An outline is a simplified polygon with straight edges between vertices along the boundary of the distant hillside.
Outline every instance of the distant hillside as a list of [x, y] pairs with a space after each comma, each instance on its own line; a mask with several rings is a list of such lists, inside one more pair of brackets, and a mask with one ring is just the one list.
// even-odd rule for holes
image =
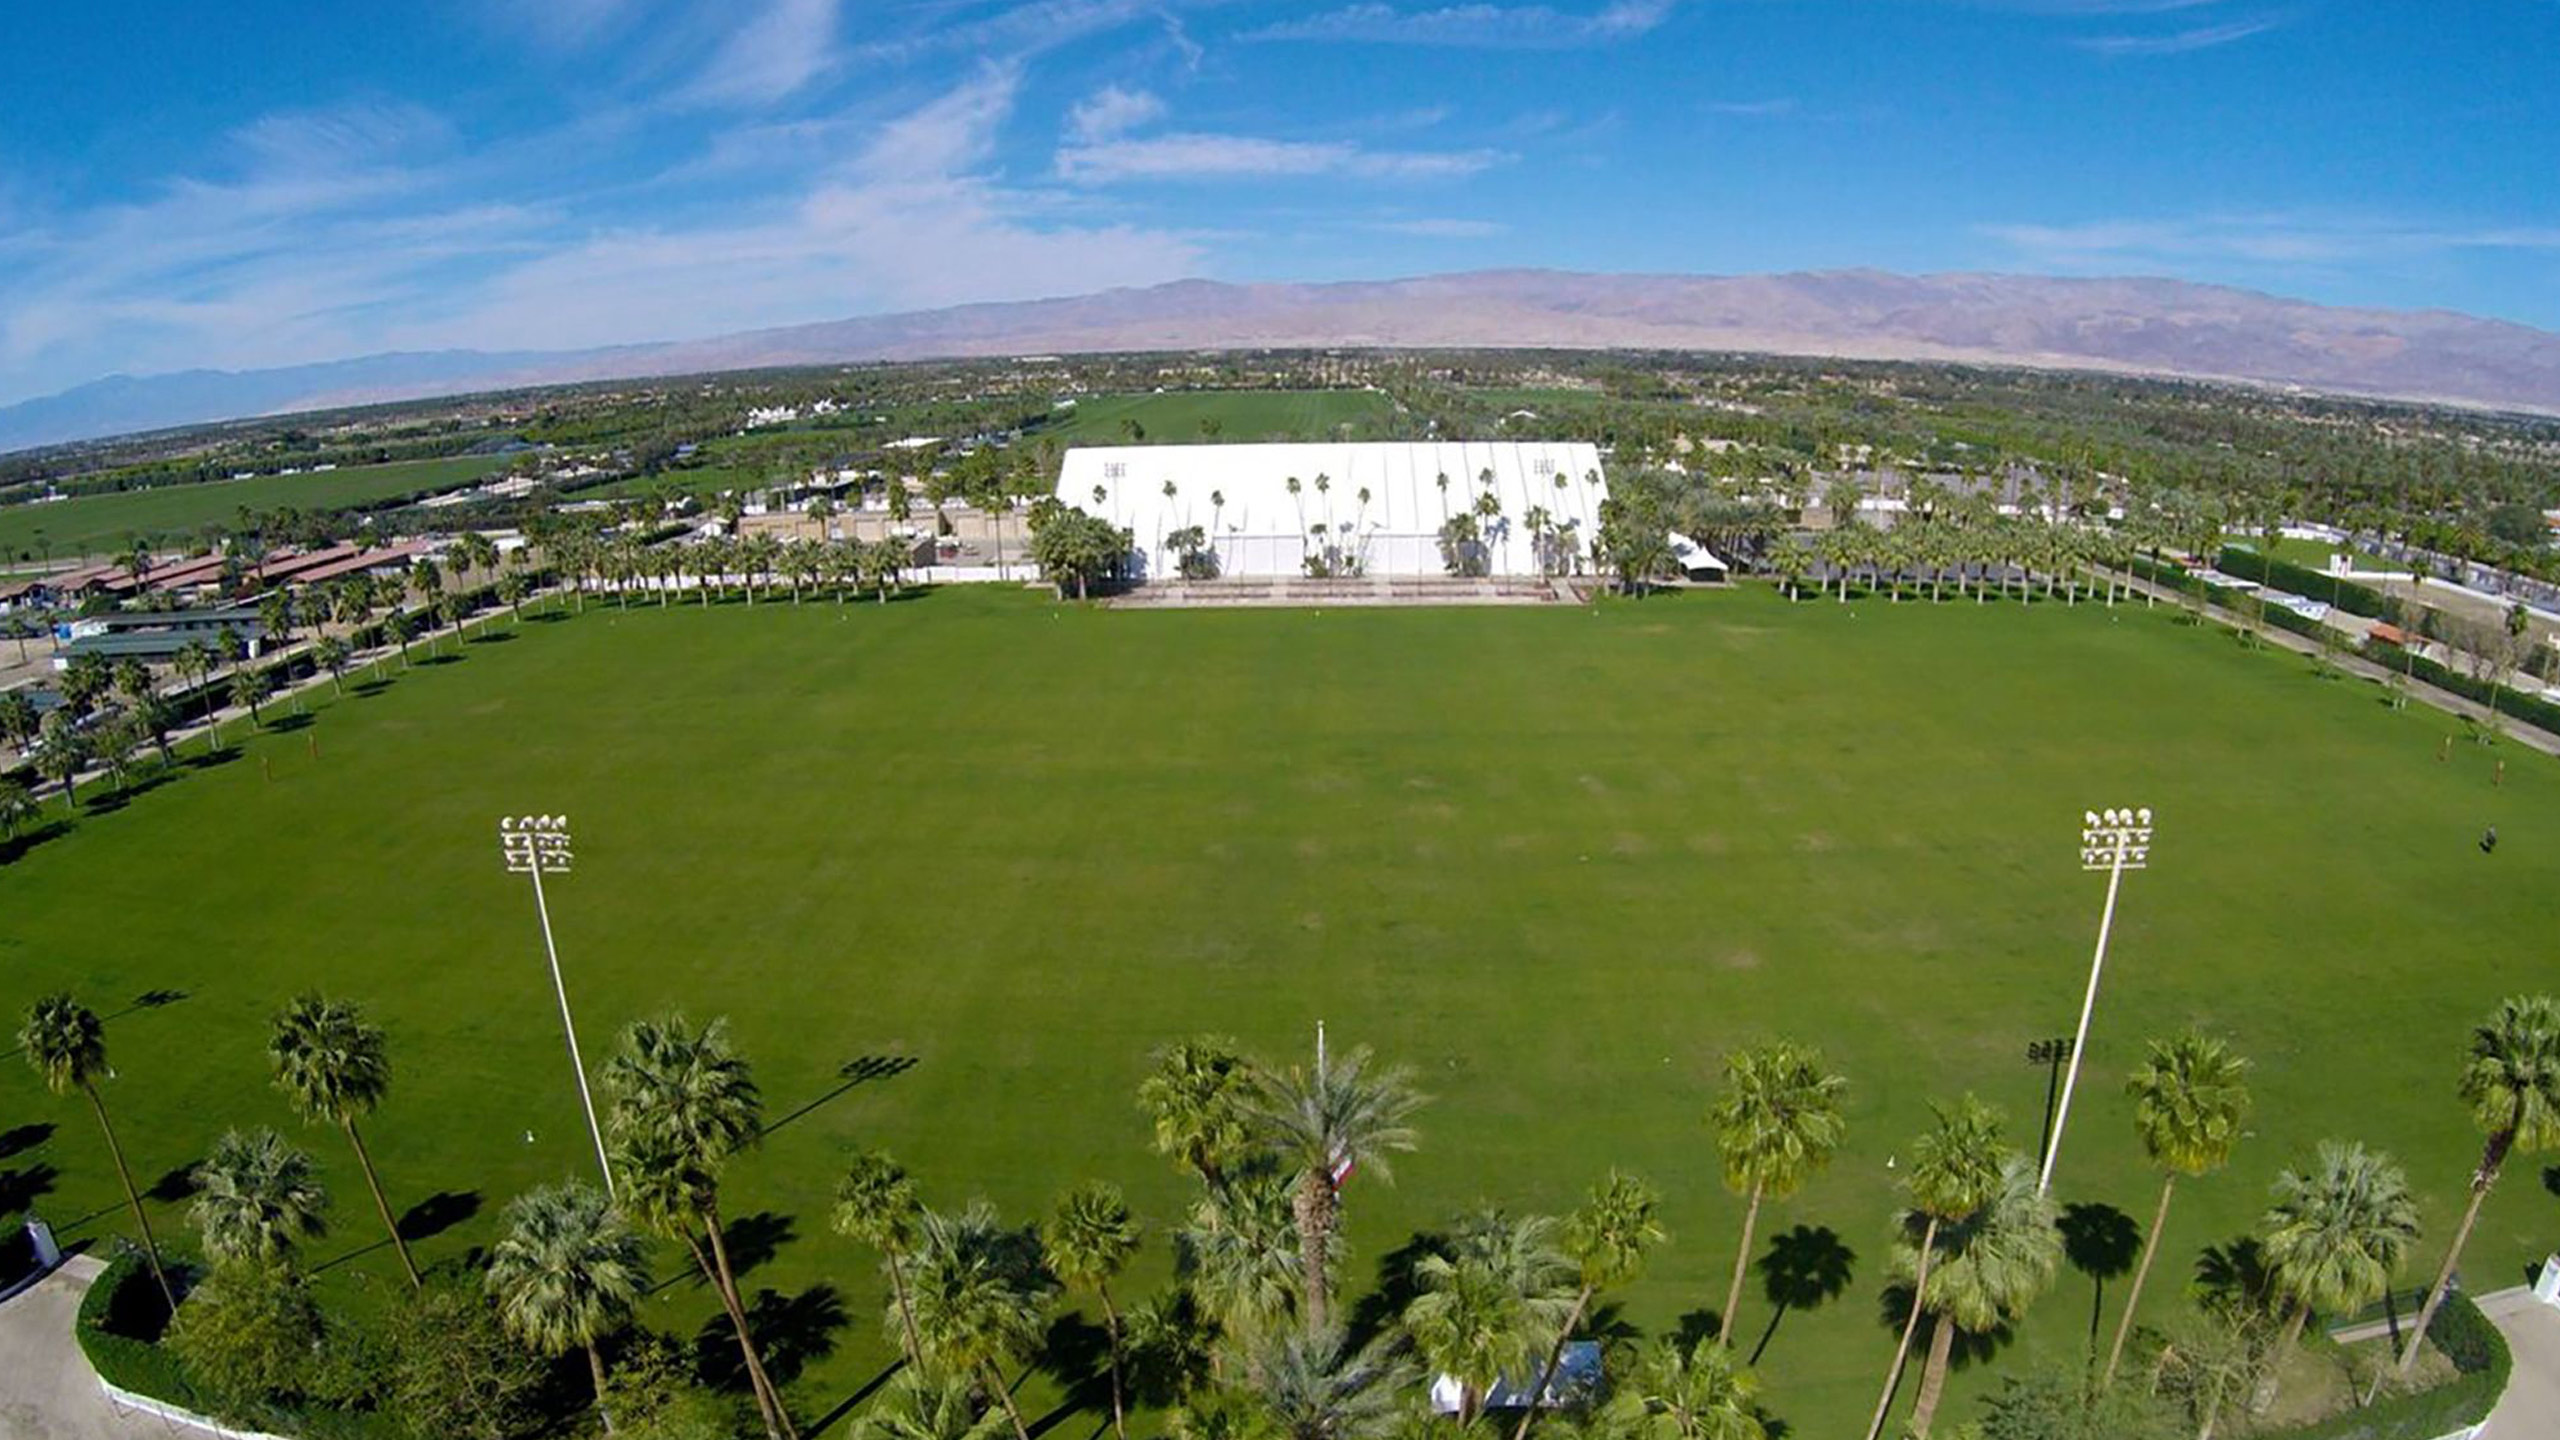
[[2083, 368], [2300, 386], [2323, 391], [2560, 412], [2560, 334], [2448, 312], [2347, 309], [2165, 279], [2083, 279], [1981, 274], [1906, 276], [1870, 271], [1727, 277], [1501, 271], [1376, 282], [1232, 285], [1201, 280], [1052, 300], [980, 305], [808, 324], [695, 341], [560, 353], [388, 355], [281, 370], [112, 379], [0, 410], [0, 450], [226, 418], [507, 386], [865, 360], [1166, 349], [1353, 346], [1696, 349]]

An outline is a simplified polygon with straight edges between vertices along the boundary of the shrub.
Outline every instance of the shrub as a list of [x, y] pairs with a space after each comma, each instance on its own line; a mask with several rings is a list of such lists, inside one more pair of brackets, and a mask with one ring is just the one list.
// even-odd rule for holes
[[2338, 608], [2369, 618], [2396, 620], [2402, 608], [2398, 601], [2358, 582], [2349, 581], [2239, 547], [2224, 547], [2217, 560], [2217, 568], [2227, 574], [2333, 604]]
[[2480, 1421], [2494, 1406], [2506, 1387], [2512, 1362], [2507, 1343], [2467, 1295], [2457, 1292], [2449, 1295], [2428, 1330], [2428, 1340], [2452, 1362], [2458, 1373], [2454, 1380], [2425, 1391], [2384, 1397], [2367, 1407], [2351, 1410], [2305, 1427], [2270, 1434], [2283, 1440], [2434, 1440]]
[[260, 1425], [281, 1406], [294, 1405], [313, 1391], [323, 1330], [318, 1309], [302, 1279], [279, 1267], [232, 1265], [218, 1269], [184, 1301], [168, 1327], [165, 1346], [182, 1364], [197, 1393], [211, 1400], [219, 1417]]
[[[148, 1270], [134, 1253], [114, 1259], [93, 1284], [84, 1299], [75, 1324], [75, 1336], [91, 1366], [106, 1381], [127, 1392], [193, 1409], [202, 1403], [175, 1356], [157, 1343], [169, 1324], [169, 1313]], [[185, 1294], [193, 1275], [181, 1267], [171, 1266], [171, 1283]]]
[[[2405, 669], [2421, 681], [2484, 704], [2490, 703], [2491, 683], [2453, 670], [2423, 656], [2409, 655], [2400, 648], [2369, 640], [2364, 647], [2365, 657], [2396, 672]], [[2504, 687], [2497, 687], [2496, 708], [2501, 717], [2518, 720], [2554, 735], [2560, 735], [2560, 705]]]

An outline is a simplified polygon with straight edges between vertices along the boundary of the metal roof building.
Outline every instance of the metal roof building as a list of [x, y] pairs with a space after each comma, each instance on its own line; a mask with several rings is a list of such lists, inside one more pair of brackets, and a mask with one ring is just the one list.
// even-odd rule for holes
[[1304, 574], [1308, 558], [1335, 546], [1372, 575], [1440, 575], [1446, 570], [1438, 542], [1443, 523], [1491, 496], [1498, 511], [1478, 524], [1491, 575], [1542, 574], [1529, 520], [1533, 509], [1542, 510], [1562, 537], [1558, 551], [1586, 557], [1607, 488], [1597, 448], [1589, 443], [1508, 441], [1169, 445], [1078, 448], [1063, 457], [1058, 499], [1132, 530], [1138, 574], [1160, 579], [1174, 570], [1163, 537], [1194, 524], [1205, 529], [1226, 576], [1279, 576]]

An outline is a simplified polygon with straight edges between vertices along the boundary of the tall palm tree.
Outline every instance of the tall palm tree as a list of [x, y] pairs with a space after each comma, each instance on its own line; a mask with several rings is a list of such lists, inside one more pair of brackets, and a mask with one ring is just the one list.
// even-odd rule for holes
[[174, 1312], [177, 1302], [165, 1273], [151, 1228], [99, 1090], [99, 1082], [113, 1076], [103, 1041], [103, 1025], [98, 1015], [63, 992], [41, 998], [31, 1008], [18, 1037], [22, 1052], [53, 1094], [60, 1096], [79, 1089], [89, 1101], [104, 1134], [143, 1247], [145, 1258], [168, 1306]]
[[1764, 1199], [1789, 1197], [1829, 1162], [1846, 1133], [1841, 1101], [1848, 1082], [1824, 1068], [1820, 1051], [1782, 1040], [1726, 1056], [1726, 1089], [1709, 1113], [1722, 1157], [1724, 1182], [1731, 1191], [1748, 1197], [1743, 1228], [1717, 1338], [1729, 1344], [1749, 1264], [1757, 1219]]
[[305, 1120], [339, 1125], [353, 1147], [382, 1221], [413, 1289], [420, 1285], [419, 1272], [394, 1219], [356, 1121], [376, 1110], [387, 1092], [390, 1072], [383, 1030], [365, 1023], [355, 1005], [305, 992], [274, 1017], [268, 1051], [277, 1087], [285, 1091]]
[[[1920, 1295], [1933, 1317], [1932, 1342], [1909, 1429], [1923, 1440], [1931, 1430], [1958, 1330], [1981, 1334], [2017, 1319], [2031, 1302], [2051, 1285], [2064, 1254], [2055, 1201], [2038, 1189], [2036, 1167], [2022, 1155], [2005, 1156], [1998, 1182], [1979, 1208], [1951, 1224], [1937, 1225], [1934, 1216], [1920, 1222], [1933, 1227], [1940, 1254]], [[1921, 1257], [1909, 1257], [1916, 1274]]]
[[1179, 1238], [1179, 1267], [1191, 1291], [1216, 1320], [1221, 1333], [1232, 1348], [1250, 1357], [1261, 1350], [1264, 1338], [1284, 1320], [1302, 1292], [1294, 1208], [1294, 1178], [1278, 1171], [1249, 1171], [1199, 1200]]
[[2204, 1175], [2227, 1164], [2252, 1103], [2246, 1084], [2247, 1061], [2231, 1051], [2223, 1041], [2192, 1030], [2169, 1041], [2151, 1043], [2146, 1059], [2127, 1081], [2138, 1135], [2148, 1157], [2163, 1173], [2161, 1192], [2100, 1381], [2101, 1390], [2111, 1386], [2136, 1317], [2143, 1289], [2159, 1245], [2177, 1179]]
[[1293, 1204], [1299, 1236], [1303, 1323], [1312, 1334], [1330, 1325], [1330, 1248], [1340, 1222], [1339, 1186], [1354, 1169], [1366, 1168], [1389, 1180], [1388, 1153], [1415, 1148], [1416, 1134], [1404, 1121], [1425, 1101], [1412, 1087], [1410, 1072], [1401, 1068], [1378, 1069], [1369, 1050], [1364, 1046], [1336, 1059], [1321, 1058], [1313, 1068], [1298, 1067], [1259, 1076], [1256, 1114], [1262, 1129], [1296, 1175], [1297, 1189]]
[[[1584, 1205], [1565, 1220], [1562, 1245], [1578, 1272], [1578, 1288], [1570, 1310], [1559, 1327], [1529, 1394], [1543, 1397], [1560, 1365], [1565, 1345], [1587, 1315], [1590, 1304], [1602, 1289], [1630, 1281], [1641, 1271], [1647, 1250], [1665, 1237], [1655, 1218], [1659, 1197], [1641, 1181], [1615, 1172], [1593, 1186]], [[1512, 1440], [1525, 1440], [1542, 1407], [1532, 1404], [1524, 1409]]]
[[2419, 1235], [2416, 1206], [2408, 1191], [2404, 1172], [2384, 1154], [2350, 1142], [2322, 1141], [2310, 1172], [2287, 1169], [2274, 1182], [2274, 1200], [2262, 1221], [2264, 1248], [2277, 1291], [2291, 1305], [2277, 1353], [2291, 1352], [2312, 1309], [2344, 1311], [2369, 1303], [2384, 1293], [2394, 1272]]
[[1107, 1332], [1113, 1430], [1120, 1440], [1126, 1440], [1122, 1320], [1109, 1288], [1139, 1247], [1140, 1230], [1117, 1186], [1097, 1181], [1081, 1185], [1061, 1197], [1053, 1214], [1043, 1223], [1041, 1235], [1051, 1270], [1066, 1287], [1092, 1290], [1103, 1307]]
[[1283, 1332], [1258, 1358], [1259, 1391], [1271, 1419], [1285, 1440], [1377, 1440], [1396, 1432], [1406, 1412], [1405, 1390], [1415, 1377], [1390, 1336], [1354, 1349], [1341, 1329], [1327, 1327], [1320, 1330]]
[[692, 1246], [691, 1228], [699, 1228], [708, 1246], [695, 1254], [719, 1293], [735, 1329], [769, 1432], [789, 1437], [796, 1434], [777, 1392], [767, 1379], [751, 1335], [723, 1235], [718, 1196], [719, 1175], [729, 1157], [758, 1140], [762, 1104], [748, 1066], [729, 1044], [724, 1019], [696, 1029], [681, 1014], [630, 1025], [603, 1073], [613, 1099], [606, 1127], [621, 1155], [614, 1167], [616, 1175], [650, 1173], [648, 1209], [661, 1227], [690, 1221], [685, 1240]]
[[913, 1247], [923, 1210], [911, 1177], [899, 1163], [882, 1150], [855, 1153], [839, 1183], [831, 1222], [835, 1231], [879, 1251], [891, 1284], [903, 1349], [910, 1365], [920, 1362], [916, 1326], [906, 1269], [908, 1251]]
[[545, 1356], [580, 1348], [585, 1352], [599, 1416], [607, 1434], [616, 1427], [605, 1405], [607, 1375], [599, 1343], [624, 1325], [650, 1280], [640, 1241], [601, 1193], [573, 1182], [530, 1191], [511, 1202], [505, 1214], [506, 1230], [491, 1251], [485, 1279], [506, 1329]]
[[1983, 1208], [1998, 1191], [2002, 1172], [2011, 1153], [2001, 1138], [1999, 1114], [1968, 1093], [1953, 1106], [1933, 1107], [1935, 1124], [1914, 1143], [1912, 1164], [1903, 1183], [1911, 1202], [1911, 1214], [1923, 1223], [1916, 1254], [1912, 1302], [1866, 1438], [1876, 1440], [1893, 1399], [1924, 1304], [1942, 1226], [1962, 1220]]
[[1028, 1235], [1003, 1229], [991, 1208], [980, 1202], [955, 1217], [929, 1212], [922, 1219], [913, 1271], [915, 1313], [921, 1354], [926, 1370], [975, 1379], [1006, 1414], [1019, 1440], [1029, 1440], [1027, 1429], [1004, 1378], [1003, 1368], [1031, 1352], [1040, 1341], [1047, 1303], [1054, 1285]]
[[2519, 1150], [2530, 1153], [2560, 1145], [2560, 1004], [2547, 996], [2507, 998], [2473, 1033], [2459, 1088], [2475, 1124], [2487, 1136], [2470, 1184], [2471, 1198], [2399, 1362], [2403, 1377], [2411, 1373], [2482, 1206], [2510, 1154]]
[[1215, 1190], [1223, 1185], [1226, 1172], [1248, 1145], [1246, 1108], [1252, 1088], [1251, 1067], [1231, 1039], [1205, 1034], [1166, 1046], [1156, 1052], [1154, 1068], [1138, 1086], [1138, 1105], [1150, 1118], [1155, 1146]]
[[737, 1297], [703, 1238], [704, 1231], [717, 1232], [716, 1172], [702, 1165], [698, 1156], [659, 1136], [640, 1135], [617, 1138], [612, 1147], [613, 1169], [618, 1178], [618, 1199], [632, 1219], [646, 1229], [683, 1245], [702, 1277], [712, 1287], [734, 1331], [755, 1402], [770, 1440], [781, 1440], [789, 1423], [764, 1368]]
[[1638, 1351], [1630, 1376], [1602, 1417], [1610, 1432], [1634, 1440], [1764, 1440], [1767, 1433], [1755, 1404], [1759, 1379], [1720, 1339], [1702, 1336], [1685, 1350], [1670, 1339], [1654, 1339]]
[[1556, 1344], [1572, 1306], [1575, 1267], [1558, 1246], [1556, 1221], [1537, 1215], [1515, 1221], [1496, 1212], [1483, 1212], [1461, 1224], [1450, 1254], [1428, 1254], [1414, 1268], [1420, 1292], [1408, 1305], [1402, 1320], [1428, 1364], [1459, 1381], [1458, 1425], [1463, 1428], [1474, 1421], [1491, 1389], [1505, 1376], [1523, 1374], [1538, 1356]]
[[271, 1129], [225, 1132], [192, 1174], [195, 1191], [189, 1214], [198, 1229], [206, 1255], [216, 1263], [261, 1266], [290, 1265], [301, 1242], [323, 1235], [328, 1198], [308, 1154], [291, 1146]]

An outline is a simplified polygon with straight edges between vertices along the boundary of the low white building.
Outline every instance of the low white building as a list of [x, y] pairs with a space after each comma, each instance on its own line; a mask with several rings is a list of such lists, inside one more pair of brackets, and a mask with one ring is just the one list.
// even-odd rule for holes
[[[1057, 493], [1060, 500], [1132, 531], [1137, 575], [1161, 579], [1175, 568], [1164, 537], [1195, 525], [1203, 530], [1225, 576], [1300, 576], [1311, 558], [1337, 551], [1359, 574], [1436, 575], [1448, 573], [1439, 542], [1443, 524], [1492, 500], [1477, 526], [1487, 570], [1492, 575], [1538, 575], [1588, 556], [1608, 487], [1596, 446], [1577, 442], [1498, 441], [1124, 446], [1073, 449], [1064, 456]], [[1532, 514], [1540, 511], [1556, 554], [1542, 571]]]

